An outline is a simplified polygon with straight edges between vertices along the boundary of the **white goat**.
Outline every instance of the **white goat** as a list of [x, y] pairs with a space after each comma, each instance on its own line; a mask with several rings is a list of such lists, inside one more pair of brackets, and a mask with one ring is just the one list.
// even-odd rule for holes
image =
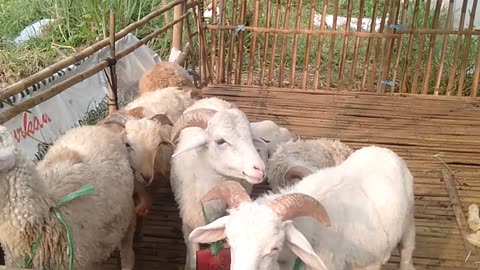
[[290, 187], [286, 188], [275, 194], [267, 194], [252, 202], [249, 196], [241, 186], [232, 181], [212, 189], [203, 197], [202, 201], [221, 199], [228, 203], [230, 215], [222, 217], [207, 225], [195, 229], [190, 235], [190, 241], [208, 243], [227, 238], [231, 249], [231, 270], [292, 269], [296, 254], [308, 269], [362, 269], [377, 270], [388, 261], [393, 249], [398, 246], [401, 254], [400, 269], [414, 269], [412, 262], [415, 238], [413, 178], [404, 160], [392, 151], [385, 148], [370, 146], [356, 151], [340, 165], [319, 170]]
[[[183, 223], [183, 231], [187, 250], [186, 269], [195, 269], [195, 252], [199, 249], [199, 245], [188, 240], [188, 236], [193, 229], [205, 224], [201, 209], [200, 198], [210, 189], [232, 178], [242, 183], [250, 192], [253, 184], [261, 183], [265, 177], [265, 164], [259, 156], [253, 144], [253, 139], [248, 119], [244, 113], [226, 101], [216, 98], [206, 98], [198, 101], [186, 110], [182, 116], [175, 124], [172, 130], [172, 142], [179, 138], [176, 150], [171, 162], [171, 185], [180, 209], [180, 213]], [[207, 217], [211, 219], [217, 218], [225, 214], [226, 205], [222, 202], [212, 202], [211, 206], [206, 211]]]
[[267, 178], [271, 189], [275, 192], [284, 186], [293, 184], [305, 177], [320, 169], [337, 165], [344, 161], [353, 151], [349, 146], [339, 141], [325, 138], [318, 139], [304, 139], [290, 140], [286, 142], [278, 144], [276, 150], [269, 159], [267, 165]]
[[196, 101], [191, 96], [191, 91], [184, 91], [177, 87], [169, 87], [150, 92], [146, 92], [139, 97], [127, 104], [123, 109], [130, 110], [139, 107], [143, 107], [143, 117], [151, 117], [157, 114], [166, 114], [172, 123], [175, 123], [187, 107], [191, 106]]
[[76, 269], [83, 270], [94, 269], [107, 258], [115, 248], [120, 247], [122, 269], [133, 269], [135, 256], [132, 247], [135, 219], [134, 203], [132, 196], [134, 185], [133, 173], [128, 160], [127, 151], [120, 137], [110, 130], [99, 126], [85, 126], [72, 129], [58, 139], [48, 151], [44, 159], [35, 166], [15, 144], [9, 131], [0, 125], [0, 213], [0, 241], [5, 251], [7, 269], [11, 269], [24, 262], [39, 235], [38, 249], [33, 257], [32, 267], [36, 269], [68, 269], [69, 263], [67, 252], [67, 234], [63, 225], [51, 210], [63, 197], [87, 184], [91, 184], [97, 189], [94, 193], [73, 200], [58, 208], [72, 232], [74, 244], [74, 264]]
[[148, 92], [154, 91], [165, 88], [172, 87], [178, 87], [185, 91], [191, 91], [192, 95], [196, 97], [201, 97], [201, 90], [195, 87], [194, 83], [196, 74], [192, 72], [193, 74], [186, 70], [178, 64], [174, 62], [163, 61], [154, 65], [153, 67], [145, 71], [142, 75], [139, 81], [139, 92], [141, 96]]
[[153, 199], [160, 186], [169, 184], [170, 174], [170, 161], [174, 147], [170, 140], [171, 129], [173, 125], [165, 114], [158, 114], [148, 118], [143, 118], [143, 107], [138, 107], [130, 110], [120, 110], [111, 114], [99, 124], [105, 126], [119, 134], [123, 139], [128, 151], [129, 160], [135, 175], [135, 187], [133, 196], [135, 201], [137, 218], [136, 227], [135, 240], [140, 241], [142, 237], [143, 217], [148, 214], [153, 203]]
[[253, 122], [250, 123], [251, 128], [254, 139], [254, 144], [265, 163], [267, 162], [269, 157], [273, 154], [279, 144], [287, 141], [291, 139], [296, 138], [296, 135], [288, 130], [286, 127], [281, 127], [274, 122], [270, 120], [263, 120], [265, 121]]
[[152, 202], [152, 198], [155, 188], [147, 192], [144, 184], [148, 185], [158, 186], [159, 182], [164, 182], [168, 183], [170, 176], [170, 157], [173, 152], [174, 145], [170, 142], [171, 129], [173, 125], [165, 114], [158, 114], [148, 118], [143, 118], [143, 107], [139, 107], [129, 110], [121, 110], [111, 114], [99, 124], [107, 127], [122, 136], [126, 145], [130, 162], [134, 170], [136, 181], [143, 185], [137, 185], [136, 190], [139, 194], [140, 203], [137, 207], [137, 214], [142, 216], [147, 214]]
[[[139, 200], [137, 207], [137, 214], [144, 217], [152, 206], [152, 197], [161, 183], [164, 182], [168, 183], [170, 176], [170, 161], [174, 146], [169, 140], [171, 131], [173, 124], [177, 120], [187, 107], [193, 104], [195, 100], [191, 97], [189, 91], [184, 91], [177, 87], [169, 87], [145, 93], [128, 104], [120, 110], [108, 116], [101, 124], [105, 125], [119, 133], [124, 135], [125, 142], [129, 150], [129, 155], [132, 166], [135, 170], [137, 183], [135, 193]], [[152, 185], [148, 188], [138, 184], [138, 182], [145, 182]], [[137, 222], [141, 222], [140, 218]]]

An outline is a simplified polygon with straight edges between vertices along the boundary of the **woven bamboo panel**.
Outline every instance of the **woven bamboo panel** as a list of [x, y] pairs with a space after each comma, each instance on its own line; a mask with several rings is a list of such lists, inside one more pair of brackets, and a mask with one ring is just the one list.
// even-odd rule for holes
[[[374, 144], [389, 147], [405, 158], [415, 177], [417, 238], [414, 262], [418, 270], [427, 269], [477, 269], [478, 256], [473, 254], [464, 262], [468, 255], [451, 204], [447, 190], [442, 181], [442, 170], [446, 165], [454, 173], [456, 185], [464, 213], [466, 213], [469, 203], [480, 202], [480, 142], [477, 137], [480, 132], [480, 103], [479, 99], [445, 97], [411, 96], [407, 97], [369, 94], [313, 92], [239, 86], [214, 85], [204, 89], [206, 96], [217, 96], [236, 103], [246, 112], [251, 121], [270, 119], [288, 128], [302, 137], [328, 137], [341, 139], [355, 148], [365, 145]], [[185, 251], [177, 209], [170, 190], [166, 189], [158, 194], [152, 214], [147, 219], [144, 230], [145, 234], [143, 242], [138, 244], [136, 269], [182, 269]], [[391, 260], [383, 269], [398, 269], [398, 252], [394, 251]], [[117, 258], [111, 258], [105, 269], [118, 269]], [[257, 186], [255, 193], [263, 192], [267, 186]]]

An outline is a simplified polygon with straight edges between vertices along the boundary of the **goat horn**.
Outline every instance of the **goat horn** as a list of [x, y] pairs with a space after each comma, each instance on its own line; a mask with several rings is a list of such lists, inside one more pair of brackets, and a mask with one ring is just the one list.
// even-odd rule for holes
[[250, 202], [251, 198], [245, 190], [241, 185], [241, 184], [235, 181], [227, 181], [220, 185], [216, 186], [210, 190], [202, 197], [201, 201], [203, 202], [220, 199], [224, 200], [230, 208], [236, 208], [242, 202]]
[[173, 124], [166, 114], [164, 114], [160, 113], [162, 114], [157, 114], [151, 117], [150, 119], [158, 122], [162, 125], [168, 125], [172, 126]]
[[309, 169], [305, 167], [300, 165], [296, 165], [289, 168], [288, 169], [285, 173], [284, 176], [284, 180], [285, 178], [286, 182], [291, 182], [293, 179], [298, 178], [302, 179], [308, 175], [312, 174], [312, 171]]
[[103, 122], [103, 124], [112, 124], [110, 123], [116, 124], [124, 128], [129, 116], [121, 113], [113, 113], [115, 114], [110, 114]]
[[282, 221], [290, 220], [296, 217], [303, 216], [310, 216], [316, 219], [325, 225], [329, 227], [331, 224], [328, 214], [326, 210], [321, 203], [312, 197], [308, 195], [299, 193], [292, 193], [283, 195], [268, 203], [268, 206], [279, 216]]
[[213, 116], [217, 111], [212, 109], [208, 109], [204, 108], [205, 109], [196, 109], [185, 113], [181, 115], [181, 116], [176, 122], [172, 129], [171, 134], [171, 142], [175, 142], [178, 137], [180, 133], [184, 128], [191, 127], [200, 127], [204, 129], [208, 126], [208, 122]]

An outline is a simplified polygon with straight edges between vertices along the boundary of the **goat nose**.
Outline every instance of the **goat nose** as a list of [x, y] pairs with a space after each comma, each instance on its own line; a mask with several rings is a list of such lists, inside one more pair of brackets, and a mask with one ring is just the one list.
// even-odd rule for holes
[[266, 176], [265, 175], [265, 170], [263, 166], [255, 165], [253, 167], [256, 172], [261, 173], [262, 177]]

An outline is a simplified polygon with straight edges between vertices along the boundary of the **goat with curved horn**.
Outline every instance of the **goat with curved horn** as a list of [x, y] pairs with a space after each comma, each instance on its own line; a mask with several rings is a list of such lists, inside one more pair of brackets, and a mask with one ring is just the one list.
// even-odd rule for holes
[[397, 154], [390, 149], [374, 146], [368, 146], [357, 150], [341, 163], [335, 166], [324, 169], [319, 169], [295, 184], [272, 193], [263, 195], [250, 203], [242, 203], [233, 211], [193, 230], [189, 236], [189, 241], [197, 243], [210, 243], [227, 238], [232, 259], [230, 266], [230, 270], [286, 269], [290, 269], [295, 263], [295, 256], [302, 261], [305, 269], [327, 270], [340, 269], [381, 269], [390, 258], [393, 250], [398, 250], [400, 254], [399, 270], [415, 270], [412, 258], [415, 247], [416, 234], [415, 230], [414, 179], [405, 161]]
[[285, 172], [284, 177], [283, 177], [286, 182], [289, 183], [293, 182], [293, 180], [298, 179], [302, 179], [307, 176], [313, 173], [309, 168], [300, 165], [296, 165], [291, 167]]
[[268, 206], [279, 216], [282, 221], [290, 220], [296, 217], [305, 216], [310, 216], [316, 219], [328, 227], [331, 225], [330, 219], [326, 210], [320, 202], [314, 198], [308, 195], [300, 193], [292, 193], [283, 195], [268, 203]]
[[218, 111], [211, 109], [201, 108], [203, 109], [197, 109], [190, 111], [184, 113], [177, 121], [174, 125], [172, 129], [171, 136], [171, 142], [175, 142], [179, 136], [181, 131], [185, 128], [190, 127], [200, 127], [204, 129], [208, 126], [208, 122], [213, 116]]
[[230, 208], [236, 208], [240, 203], [245, 202], [250, 202], [251, 198], [241, 184], [235, 181], [226, 181], [220, 185], [216, 186], [210, 190], [202, 197], [201, 202], [205, 202], [218, 199], [224, 200]]

